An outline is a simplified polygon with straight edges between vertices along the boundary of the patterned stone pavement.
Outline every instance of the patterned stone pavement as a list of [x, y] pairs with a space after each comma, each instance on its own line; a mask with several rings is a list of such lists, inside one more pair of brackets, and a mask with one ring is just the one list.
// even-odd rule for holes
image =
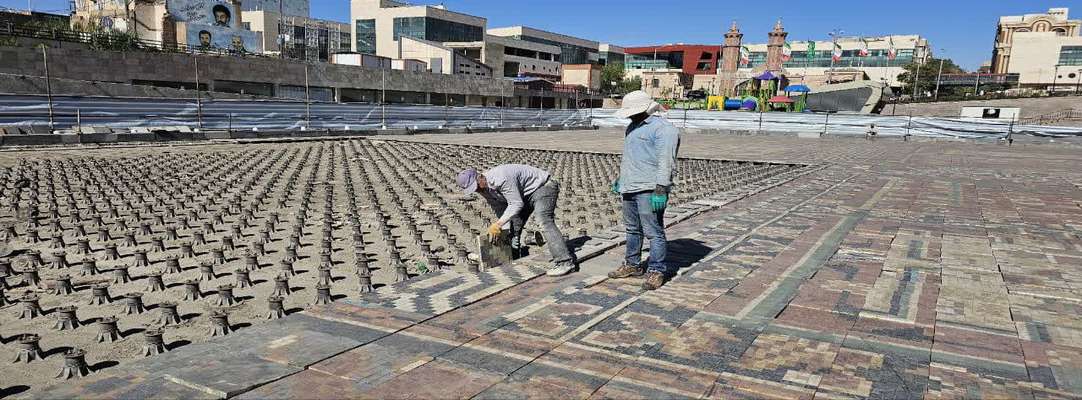
[[[540, 270], [529, 262], [476, 275], [438, 274], [408, 287], [390, 287], [370, 296], [333, 303], [203, 345], [186, 346], [166, 357], [109, 370], [34, 395], [45, 397], [316, 398], [748, 398], [1004, 398], [1053, 399], [1082, 398], [1082, 188], [1082, 174], [1072, 170], [1082, 156], [1082, 147], [1049, 145], [1005, 146], [972, 143], [832, 141], [687, 135], [682, 155], [806, 162], [823, 167], [747, 198], [729, 197], [714, 210], [696, 210], [670, 229], [670, 254], [681, 273], [658, 292], [642, 292], [638, 280], [609, 280], [603, 275], [622, 258], [619, 245], [599, 246], [580, 273], [556, 279], [538, 276]], [[566, 149], [565, 133], [510, 142], [508, 136], [418, 138], [432, 140]], [[619, 134], [600, 132], [584, 140], [600, 151], [619, 148]]]

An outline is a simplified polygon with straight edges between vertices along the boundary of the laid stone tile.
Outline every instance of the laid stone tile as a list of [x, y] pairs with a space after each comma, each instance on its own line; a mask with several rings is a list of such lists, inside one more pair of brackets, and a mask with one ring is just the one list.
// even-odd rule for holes
[[1014, 364], [1021, 368], [1024, 360], [1017, 334], [1013, 333], [995, 333], [961, 327], [957, 327], [945, 323], [936, 325], [932, 350], [932, 361], [943, 360], [949, 363], [948, 359], [959, 356], [1002, 363]]
[[732, 373], [723, 373], [706, 398], [713, 400], [727, 400], [731, 399], [748, 400], [754, 400], [767, 398], [778, 399], [813, 399], [815, 394], [815, 389], [804, 386], [771, 381]]
[[451, 350], [454, 346], [438, 341], [425, 339], [403, 334], [394, 334], [312, 365], [310, 369], [334, 376], [359, 382], [363, 386], [374, 386], [392, 377], [409, 371], [431, 361], [437, 356]]
[[446, 399], [471, 398], [482, 392], [489, 387], [503, 380], [507, 376], [489, 373], [464, 364], [459, 364], [445, 360], [435, 360], [417, 368], [396, 376], [366, 391], [357, 398], [400, 399], [406, 398], [415, 399]]
[[458, 365], [467, 370], [481, 371], [493, 375], [506, 376], [532, 361], [539, 353], [532, 357], [524, 356], [513, 353], [487, 349], [483, 350], [473, 346], [460, 346], [440, 355], [436, 360], [451, 364]]
[[355, 303], [348, 300], [335, 302], [327, 305], [313, 307], [303, 312], [303, 314], [318, 318], [346, 323], [353, 323], [362, 326], [369, 326], [391, 332], [406, 328], [431, 317], [432, 315], [421, 314], [394, 309], [375, 306], [368, 306], [361, 303]]
[[218, 357], [208, 358], [197, 364], [165, 368], [156, 372], [163, 375], [166, 379], [188, 387], [194, 388], [220, 398], [232, 397], [250, 390], [254, 388], [301, 371], [303, 369], [274, 362], [263, 360], [249, 353], [238, 352], [231, 354], [223, 354]]
[[[312, 370], [306, 370], [296, 374], [265, 385], [237, 396], [237, 399], [251, 400], [264, 399], [333, 399], [364, 398], [367, 388], [357, 382]], [[407, 398], [409, 393], [399, 393], [396, 398]]]
[[172, 382], [159, 375], [155, 375], [135, 373], [123, 373], [115, 374], [106, 372], [92, 374], [78, 380], [65, 382], [34, 393], [34, 397], [45, 399], [53, 398], [104, 399], [126, 399], [143, 398], [166, 399], [216, 399], [220, 397], [206, 391], [199, 390]]
[[924, 398], [931, 399], [983, 398], [992, 399], [1022, 399], [1033, 398], [1033, 394], [1030, 389], [1031, 385], [1024, 381], [1012, 378], [1007, 378], [975, 372], [963, 367], [932, 362], [929, 369], [929, 383]]
[[1074, 347], [1059, 346], [1054, 344], [1023, 341], [1021, 344], [1030, 379], [1041, 384], [1046, 388], [1070, 393], [1076, 396], [1082, 396], [1082, 350]]
[[611, 376], [598, 376], [568, 368], [557, 368], [544, 363], [533, 362], [523, 367], [507, 378], [479, 394], [476, 398], [492, 398], [496, 399], [515, 398], [529, 398], [546, 399], [559, 398], [586, 398], [610, 380]]
[[784, 311], [775, 318], [772, 324], [805, 330], [811, 333], [819, 334], [823, 337], [834, 336], [830, 341], [840, 341], [854, 325], [857, 319], [855, 315], [844, 314], [831, 311], [794, 305], [788, 305]]

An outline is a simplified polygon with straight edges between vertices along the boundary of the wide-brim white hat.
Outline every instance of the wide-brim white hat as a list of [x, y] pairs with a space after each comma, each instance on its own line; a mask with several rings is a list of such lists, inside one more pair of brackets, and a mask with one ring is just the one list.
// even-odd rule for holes
[[629, 93], [623, 97], [621, 108], [614, 112], [614, 116], [621, 118], [627, 118], [644, 112], [650, 114], [657, 112], [660, 108], [659, 104], [653, 100], [649, 94], [641, 90], [637, 90]]

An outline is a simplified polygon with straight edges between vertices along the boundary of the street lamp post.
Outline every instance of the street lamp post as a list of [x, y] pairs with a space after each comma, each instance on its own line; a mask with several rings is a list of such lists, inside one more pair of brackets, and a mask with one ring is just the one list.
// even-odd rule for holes
[[1061, 65], [1057, 64], [1054, 69], [1052, 86], [1049, 88], [1050, 95], [1054, 95], [1058, 77], [1058, 69]]
[[[938, 72], [936, 82], [934, 101], [938, 101], [939, 94], [942, 74], [944, 62], [945, 58], [941, 58], [940, 60]], [[945, 49], [940, 49], [941, 52], [945, 53]]]
[[193, 54], [193, 58], [195, 65], [195, 89], [196, 95], [197, 117], [197, 126], [201, 131], [203, 127], [203, 109], [202, 104], [200, 87], [199, 60], [198, 56]]
[[50, 130], [51, 133], [55, 128], [55, 120], [54, 105], [51, 87], [51, 79], [48, 62], [47, 46], [41, 45], [43, 57], [43, 63], [45, 74], [45, 80], [48, 103], [48, 115]]

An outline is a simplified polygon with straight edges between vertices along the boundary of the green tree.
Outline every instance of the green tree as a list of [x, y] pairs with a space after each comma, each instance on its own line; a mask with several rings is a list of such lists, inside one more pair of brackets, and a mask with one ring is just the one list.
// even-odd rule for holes
[[624, 95], [633, 91], [640, 90], [642, 87], [642, 83], [640, 79], [625, 79], [620, 82], [618, 94]]
[[625, 78], [625, 71], [622, 63], [611, 63], [604, 66], [601, 71], [601, 93], [608, 94], [617, 93], [618, 89]]
[[[934, 93], [941, 60], [943, 65], [942, 74], [954, 74], [963, 73], [967, 72], [957, 65], [950, 59], [944, 59], [930, 58], [925, 64], [919, 64], [915, 62], [908, 64], [903, 67], [904, 71], [898, 78], [903, 85], [902, 95], [912, 96], [914, 92], [914, 81], [916, 81], [916, 86], [918, 97], [922, 97], [929, 93]], [[953, 88], [941, 88], [940, 98], [948, 95], [948, 92], [953, 92]]]

